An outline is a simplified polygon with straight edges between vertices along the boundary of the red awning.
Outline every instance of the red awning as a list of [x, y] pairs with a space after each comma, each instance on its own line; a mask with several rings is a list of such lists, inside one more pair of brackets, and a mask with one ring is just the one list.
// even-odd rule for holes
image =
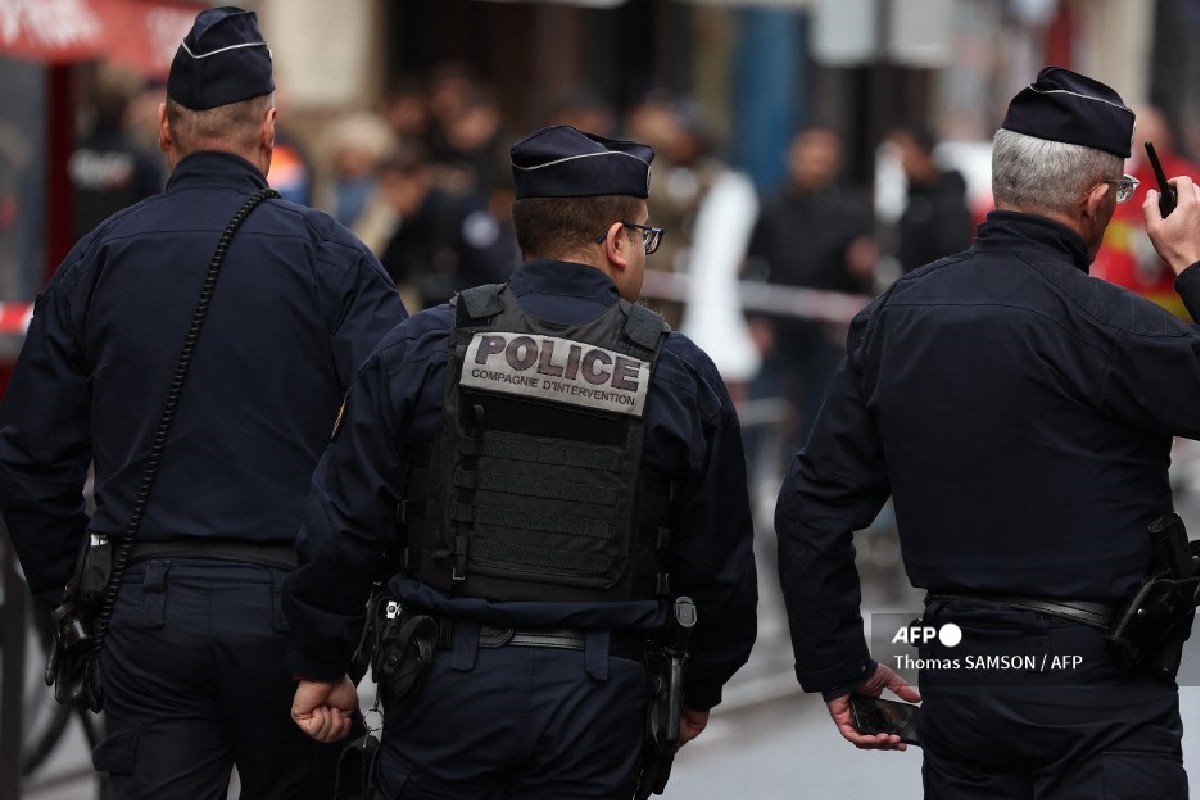
[[165, 77], [179, 42], [187, 32], [197, 12], [209, 4], [199, 2], [157, 2], [153, 0], [0, 0], [0, 56], [50, 63], [62, 63], [100, 57], [108, 58], [133, 67], [149, 77]]

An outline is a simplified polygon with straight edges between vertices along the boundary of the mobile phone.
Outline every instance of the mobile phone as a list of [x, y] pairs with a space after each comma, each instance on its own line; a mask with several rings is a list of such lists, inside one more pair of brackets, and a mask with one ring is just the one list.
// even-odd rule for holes
[[1159, 200], [1159, 207], [1160, 215], [1164, 217], [1168, 215], [1175, 209], [1177, 202], [1177, 190], [1169, 184], [1152, 143], [1146, 141], [1145, 146], [1150, 163], [1154, 172], [1160, 193]]
[[850, 694], [850, 707], [853, 724], [857, 731], [864, 734], [889, 734], [900, 735], [901, 741], [911, 744], [920, 745], [916, 725], [920, 706], [903, 702], [893, 701], [856, 694]]

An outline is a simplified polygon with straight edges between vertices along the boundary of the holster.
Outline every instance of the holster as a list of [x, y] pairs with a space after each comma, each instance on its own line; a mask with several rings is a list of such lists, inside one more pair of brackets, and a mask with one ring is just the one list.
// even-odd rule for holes
[[429, 615], [414, 613], [406, 609], [397, 600], [383, 596], [373, 611], [376, 617], [373, 643], [370, 647], [371, 652], [370, 665], [373, 677], [379, 688], [381, 698], [387, 703], [404, 701], [416, 697], [422, 689], [431, 669], [436, 652], [439, 634], [438, 622]]
[[380, 742], [378, 738], [369, 733], [348, 743], [339, 757], [337, 765], [334, 800], [372, 800], [377, 782]]
[[1129, 674], [1147, 671], [1173, 681], [1180, 667], [1183, 643], [1189, 638], [1196, 608], [1200, 601], [1200, 542], [1189, 542], [1182, 518], [1173, 513], [1154, 520], [1147, 529], [1152, 541], [1152, 572], [1150, 577], [1142, 581], [1127, 602], [1122, 607], [1105, 636], [1122, 669]]
[[99, 663], [100, 652], [97, 625], [113, 566], [113, 545], [107, 536], [92, 533], [84, 538], [73, 576], [65, 591], [63, 602], [51, 613], [52, 644], [45, 671], [45, 683], [54, 687], [55, 700], [60, 703], [79, 703], [95, 713], [102, 709], [103, 699]]
[[687, 657], [687, 645], [697, 615], [691, 598], [682, 597], [676, 599], [666, 627], [655, 639], [654, 646], [648, 648], [646, 667], [650, 690], [647, 708], [646, 726], [635, 800], [646, 800], [652, 794], [662, 794], [669, 779], [675, 755], [680, 745], [679, 739], [682, 711], [683, 665]]
[[[664, 653], [658, 648], [652, 648], [647, 657], [647, 671], [650, 687], [643, 744], [636, 795], [636, 800], [645, 800], [652, 794], [661, 794], [669, 778], [677, 746], [680, 721], [678, 709], [672, 722], [671, 711], [673, 705], [677, 710], [681, 703], [682, 685], [672, 686], [670, 682], [670, 664]], [[674, 741], [671, 736], [672, 726], [674, 730]]]
[[1106, 637], [1122, 669], [1129, 674], [1149, 670], [1163, 677], [1174, 678], [1180, 666], [1183, 644], [1190, 635], [1192, 622], [1197, 605], [1197, 594], [1200, 589], [1200, 577], [1177, 579], [1158, 577], [1142, 581], [1129, 601], [1123, 606]]

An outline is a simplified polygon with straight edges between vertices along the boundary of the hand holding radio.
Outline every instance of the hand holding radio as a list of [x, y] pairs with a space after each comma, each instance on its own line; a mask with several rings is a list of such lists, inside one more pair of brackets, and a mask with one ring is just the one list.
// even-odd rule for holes
[[1158, 202], [1160, 215], [1165, 218], [1177, 207], [1178, 197], [1176, 188], [1169, 183], [1159, 160], [1153, 144], [1147, 141], [1145, 145], [1147, 155], [1155, 175], [1158, 186], [1159, 196]]
[[[1147, 233], [1159, 257], [1178, 275], [1190, 266], [1200, 260], [1200, 190], [1188, 176], [1182, 176], [1166, 181], [1165, 176], [1160, 179], [1160, 187], [1165, 186], [1173, 196], [1168, 198], [1167, 193], [1149, 189], [1143, 205], [1143, 211]], [[1161, 164], [1155, 171], [1161, 174]]]

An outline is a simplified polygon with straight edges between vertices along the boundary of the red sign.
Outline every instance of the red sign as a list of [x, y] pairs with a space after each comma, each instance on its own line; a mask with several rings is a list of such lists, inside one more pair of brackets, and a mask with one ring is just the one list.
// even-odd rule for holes
[[99, 57], [107, 57], [134, 67], [147, 76], [160, 77], [166, 74], [179, 43], [188, 31], [197, 12], [207, 6], [203, 3], [154, 2], [150, 0], [0, 0], [0, 55], [43, 62], [60, 63]]

